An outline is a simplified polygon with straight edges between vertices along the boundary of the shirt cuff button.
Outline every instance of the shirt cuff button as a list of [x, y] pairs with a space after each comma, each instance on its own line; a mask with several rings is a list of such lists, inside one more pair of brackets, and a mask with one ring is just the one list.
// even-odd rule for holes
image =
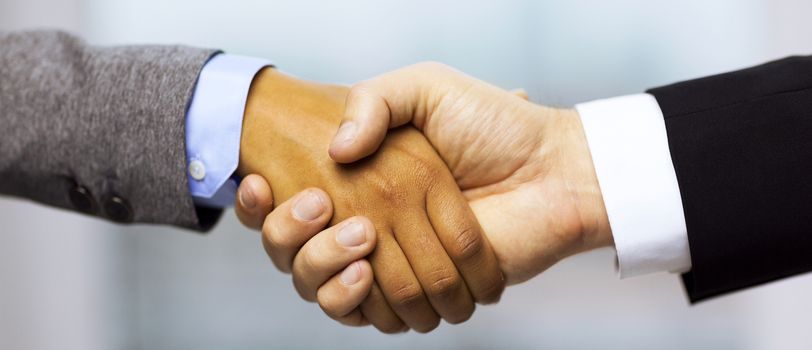
[[188, 170], [191, 176], [194, 180], [201, 181], [205, 178], [206, 172], [205, 165], [199, 160], [194, 160], [189, 163]]

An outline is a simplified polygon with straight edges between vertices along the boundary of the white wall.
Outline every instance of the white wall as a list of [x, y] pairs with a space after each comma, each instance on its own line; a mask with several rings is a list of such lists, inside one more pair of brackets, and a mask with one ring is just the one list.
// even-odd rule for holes
[[0, 3], [0, 30], [12, 30], [24, 28], [43, 27], [61, 28], [75, 31], [81, 29], [84, 15], [86, 9], [82, 0], [5, 0]]

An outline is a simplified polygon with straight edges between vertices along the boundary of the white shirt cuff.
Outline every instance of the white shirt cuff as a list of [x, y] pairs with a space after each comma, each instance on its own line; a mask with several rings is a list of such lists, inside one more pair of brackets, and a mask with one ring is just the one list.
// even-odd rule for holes
[[237, 185], [232, 177], [238, 165], [241, 133], [245, 106], [251, 83], [257, 71], [272, 64], [268, 60], [225, 54], [221, 54], [212, 58], [202, 69], [187, 113], [185, 134], [186, 144], [187, 176], [191, 193], [196, 204], [211, 207], [226, 207], [234, 203]]
[[575, 106], [581, 118], [610, 223], [617, 253], [619, 272], [621, 278], [656, 272], [667, 271], [678, 273], [690, 270], [691, 262], [687, 232], [679, 188], [669, 149], [663, 114], [655, 98], [648, 94], [636, 94], [589, 102]]

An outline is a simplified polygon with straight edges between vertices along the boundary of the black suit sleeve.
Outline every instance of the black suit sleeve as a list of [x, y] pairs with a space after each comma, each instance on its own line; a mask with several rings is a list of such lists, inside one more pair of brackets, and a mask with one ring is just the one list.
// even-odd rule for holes
[[650, 90], [663, 111], [670, 150], [682, 197], [691, 254], [692, 271], [683, 276], [684, 284], [692, 302], [812, 270], [812, 57], [792, 57], [743, 70], [675, 84]]

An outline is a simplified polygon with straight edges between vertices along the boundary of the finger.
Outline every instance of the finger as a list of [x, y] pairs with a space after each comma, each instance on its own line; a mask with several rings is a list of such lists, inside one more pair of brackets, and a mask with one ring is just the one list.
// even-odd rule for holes
[[240, 184], [235, 201], [235, 212], [238, 218], [243, 225], [249, 228], [257, 230], [261, 230], [264, 220], [271, 212], [273, 208], [273, 196], [271, 188], [264, 178], [258, 175], [253, 174], [245, 177]]
[[379, 285], [373, 281], [372, 287], [366, 298], [362, 302], [359, 308], [363, 316], [377, 329], [383, 333], [390, 334], [406, 332], [409, 328], [397, 315], [388, 303], [381, 290]]
[[359, 309], [361, 303], [367, 296], [371, 289], [373, 281], [373, 275], [371, 265], [365, 260], [359, 260], [353, 262], [342, 271], [331, 278], [318, 289], [317, 296], [317, 301], [324, 312], [330, 317], [344, 324], [358, 326], [364, 325], [364, 321], [366, 321]]
[[427, 202], [428, 216], [446, 252], [460, 272], [475, 300], [480, 303], [493, 303], [498, 301], [505, 286], [505, 280], [500, 268], [497, 258], [465, 198], [449, 179], [447, 186], [434, 186], [428, 194]]
[[510, 91], [512, 94], [527, 101], [529, 101], [529, 96], [527, 92], [527, 91], [522, 88], [518, 88]]
[[373, 90], [375, 85], [379, 85], [378, 81], [372, 81], [364, 85], [357, 85], [352, 87], [346, 99], [345, 116], [341, 123], [337, 132], [330, 145], [329, 156], [339, 163], [350, 163], [374, 153], [379, 147], [385, 136], [390, 124], [390, 111], [386, 101]]
[[338, 163], [350, 163], [374, 153], [383, 141], [388, 129], [412, 122], [420, 129], [424, 121], [434, 108], [434, 104], [441, 100], [434, 95], [442, 95], [428, 92], [437, 90], [432, 88], [436, 81], [443, 81], [442, 76], [447, 76], [453, 69], [437, 63], [422, 63], [388, 73], [354, 85], [347, 96], [345, 114], [340, 127], [329, 148], [329, 155]]
[[292, 266], [294, 286], [304, 300], [315, 301], [319, 288], [329, 279], [341, 270], [346, 268], [355, 261], [367, 255], [374, 249], [376, 240], [374, 228], [371, 222], [363, 217], [352, 217], [318, 234], [306, 242], [296, 255]]
[[453, 324], [460, 323], [470, 318], [474, 310], [475, 306], [473, 299], [462, 277], [441, 243], [424, 210], [420, 210], [406, 215], [400, 219], [395, 229], [395, 237], [435, 311], [445, 320]]
[[283, 272], [290, 272], [293, 259], [301, 247], [312, 237], [322, 230], [332, 217], [333, 207], [329, 197], [323, 190], [312, 188], [301, 192], [289, 200], [283, 203], [268, 215], [263, 225], [263, 246], [276, 267]]
[[362, 327], [370, 325], [370, 321], [366, 318], [360, 310], [360, 308], [356, 308], [346, 315], [342, 317], [335, 318], [335, 320], [344, 325], [352, 327]]
[[[387, 232], [380, 228], [376, 228], [378, 234], [377, 245], [369, 260], [373, 268], [376, 280], [386, 300], [394, 312], [408, 327], [420, 332], [429, 332], [438, 326], [440, 319], [429, 302], [421, 286], [401, 248], [391, 232]], [[371, 316], [367, 316], [372, 321]]]

